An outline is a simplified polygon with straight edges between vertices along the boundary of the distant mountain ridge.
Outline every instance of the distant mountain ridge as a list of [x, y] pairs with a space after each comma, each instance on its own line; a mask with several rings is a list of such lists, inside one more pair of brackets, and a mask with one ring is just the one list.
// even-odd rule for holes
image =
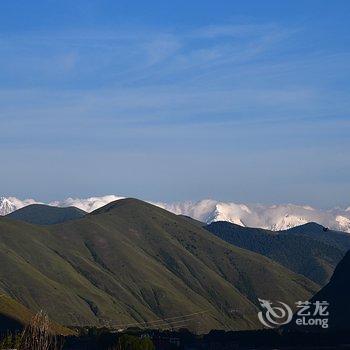
[[256, 252], [268, 257], [293, 271], [304, 275], [320, 285], [325, 285], [331, 277], [336, 266], [350, 247], [350, 235], [344, 233], [328, 230], [322, 226], [314, 223], [309, 223], [284, 231], [272, 231], [254, 228], [247, 228], [227, 222], [214, 222], [204, 227], [204, 228], [227, 242], [239, 247]]
[[[195, 202], [190, 201], [177, 203], [149, 202], [176, 214], [189, 216], [197, 220], [208, 224], [217, 221], [226, 221], [246, 227], [256, 227], [276, 231], [284, 230], [310, 222], [316, 222], [331, 229], [350, 233], [350, 207], [346, 209], [335, 208], [328, 210], [323, 210], [310, 207], [290, 204], [268, 206], [239, 204], [232, 202], [223, 202], [208, 199]], [[62, 201], [55, 201], [48, 204], [61, 207], [74, 206], [88, 212], [95, 210], [113, 201], [123, 199], [123, 196], [107, 195], [109, 196], [93, 197], [84, 199], [76, 198], [68, 198]], [[0, 197], [0, 215], [5, 215], [12, 211], [27, 205], [37, 203], [32, 199], [28, 199], [23, 201], [13, 197]]]
[[333, 231], [323, 226], [313, 222], [311, 222], [304, 225], [291, 228], [292, 229], [281, 231], [281, 233], [292, 235], [302, 235], [311, 238], [316, 239], [325, 243], [330, 244], [341, 249], [346, 251], [350, 249], [350, 237], [347, 233], [339, 231]]
[[5, 216], [7, 217], [16, 220], [24, 221], [32, 224], [43, 225], [49, 225], [61, 223], [72, 220], [77, 219], [84, 217], [87, 213], [80, 209], [73, 207], [57, 207], [40, 204], [31, 204], [15, 211]]

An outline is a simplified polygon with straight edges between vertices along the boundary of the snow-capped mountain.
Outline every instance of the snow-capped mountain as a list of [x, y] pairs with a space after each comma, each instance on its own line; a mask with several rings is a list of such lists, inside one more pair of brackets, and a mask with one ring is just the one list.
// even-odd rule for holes
[[257, 227], [277, 231], [284, 230], [310, 222], [316, 222], [331, 229], [338, 230], [350, 233], [350, 212], [349, 208], [345, 210], [337, 208], [329, 210], [323, 210], [310, 207], [291, 204], [267, 206], [258, 204], [252, 205], [240, 204], [229, 202], [220, 202], [213, 200], [204, 200], [196, 202], [170, 203], [157, 203], [161, 207], [177, 214], [182, 214], [190, 216], [198, 220], [208, 223], [215, 221], [226, 221], [243, 226], [252, 227]]
[[[335, 208], [328, 210], [323, 210], [310, 207], [291, 204], [269, 206], [257, 204], [249, 205], [230, 202], [221, 202], [210, 199], [207, 199], [195, 202], [188, 201], [175, 203], [153, 202], [149, 202], [177, 214], [186, 215], [207, 223], [215, 221], [228, 221], [243, 226], [264, 228], [276, 231], [283, 230], [304, 224], [308, 222], [316, 222], [331, 229], [338, 230], [350, 233], [350, 207], [346, 209]], [[126, 197], [113, 195], [98, 197], [92, 197], [83, 199], [79, 198], [68, 198], [62, 201], [55, 201], [47, 204], [61, 207], [74, 206], [88, 212], [95, 210], [113, 201], [121, 199]], [[0, 197], [0, 215], [5, 215], [24, 206], [35, 203], [42, 203], [31, 199], [21, 200], [14, 197]]]
[[17, 209], [15, 205], [9, 199], [4, 197], [0, 197], [0, 215], [6, 215], [12, 212]]
[[38, 203], [43, 203], [41, 202], [36, 201], [33, 199], [29, 199], [21, 200], [17, 198], [13, 197], [0, 197], [0, 216], [3, 216], [8, 214], [16, 210], [28, 205]]

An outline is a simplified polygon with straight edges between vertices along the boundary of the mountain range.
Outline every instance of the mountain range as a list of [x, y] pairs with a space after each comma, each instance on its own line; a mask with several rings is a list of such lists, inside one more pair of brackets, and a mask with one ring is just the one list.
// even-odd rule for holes
[[282, 299], [291, 304], [298, 300], [307, 300], [319, 289], [319, 285], [262, 255], [230, 244], [218, 238], [192, 220], [169, 212], [156, 206], [134, 199], [125, 199], [112, 202], [80, 218], [48, 226], [36, 225], [6, 217], [0, 217], [0, 292], [12, 298], [34, 312], [43, 308], [53, 320], [64, 325], [112, 325], [117, 328], [124, 328], [131, 325], [161, 327], [185, 326], [190, 329], [203, 332], [214, 328], [249, 329], [262, 327], [257, 320], [258, 298]]
[[350, 248], [350, 235], [341, 232], [331, 231], [322, 226], [315, 223], [309, 223], [284, 231], [272, 231], [255, 228], [247, 228], [227, 222], [214, 222], [204, 227], [209, 231], [227, 242], [239, 247], [253, 251], [268, 257], [295, 272], [303, 275], [323, 286], [328, 282], [333, 273], [336, 266]]
[[[154, 202], [149, 202], [174, 213], [189, 216], [197, 220], [204, 222], [208, 224], [215, 221], [226, 221], [246, 227], [256, 227], [274, 231], [284, 230], [310, 222], [316, 222], [331, 229], [350, 233], [350, 207], [346, 209], [335, 208], [328, 210], [323, 210], [305, 206], [289, 204], [283, 205], [274, 205], [270, 206], [255, 204], [256, 205], [240, 204], [229, 202], [223, 202], [207, 199], [195, 202], [189, 201], [176, 203]], [[123, 196], [108, 195], [100, 197], [92, 197], [84, 199], [74, 198], [68, 198], [62, 201], [55, 201], [47, 204], [62, 207], [73, 206], [88, 212], [95, 210], [113, 201], [123, 199]], [[33, 199], [20, 200], [14, 197], [0, 197], [0, 215], [6, 215], [13, 211], [28, 205], [37, 203], [44, 204]]]
[[[231, 244], [260, 254], [268, 257], [296, 273], [303, 275], [322, 286], [328, 282], [337, 264], [350, 248], [350, 234], [330, 230], [316, 223], [308, 223], [283, 231], [272, 231], [256, 228], [245, 227], [224, 221], [217, 221], [207, 225], [188, 216], [180, 215], [182, 219], [187, 221], [191, 224], [207, 230], [218, 237]], [[59, 207], [40, 204], [30, 204], [5, 216], [9, 218], [38, 225], [52, 225], [82, 218], [88, 214], [82, 210], [74, 207]]]

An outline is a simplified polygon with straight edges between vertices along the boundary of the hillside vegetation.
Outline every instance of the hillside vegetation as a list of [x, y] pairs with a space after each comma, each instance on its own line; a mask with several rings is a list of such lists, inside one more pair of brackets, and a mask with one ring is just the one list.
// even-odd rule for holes
[[280, 232], [289, 235], [296, 235], [296, 234], [311, 238], [316, 239], [325, 243], [329, 245], [332, 245], [342, 250], [342, 251], [346, 251], [350, 249], [350, 234], [345, 232], [331, 230], [323, 226], [313, 222], [311, 222], [306, 224], [292, 228], [288, 230], [282, 231]]
[[[268, 257], [295, 272], [303, 275], [321, 285], [325, 285], [329, 280], [337, 264], [342, 258], [346, 252], [346, 248], [339, 245], [334, 245], [330, 242], [324, 239], [320, 239], [316, 236], [312, 234], [307, 234], [309, 225], [304, 225], [299, 227], [297, 232], [293, 233], [286, 231], [276, 232], [267, 230], [252, 228], [248, 228], [226, 222], [215, 222], [205, 227], [207, 230], [229, 243], [261, 254]], [[350, 241], [350, 236], [346, 238]]]
[[[29, 324], [34, 316], [35, 316], [33, 312], [12, 298], [6, 295], [1, 293], [0, 296], [0, 334], [4, 334], [10, 332], [15, 332], [23, 330], [25, 326]], [[50, 332], [57, 334], [68, 335], [74, 334], [73, 331], [54, 322], [49, 322], [49, 328]]]
[[185, 326], [198, 331], [205, 331], [214, 328], [246, 329], [259, 327], [257, 316], [258, 298], [283, 300], [291, 304], [298, 300], [306, 300], [319, 289], [318, 285], [263, 256], [228, 244], [197, 225], [157, 207], [135, 199], [126, 199], [111, 203], [81, 219], [50, 226], [37, 226], [0, 217], [0, 290], [12, 296], [33, 311], [43, 309], [56, 321], [67, 325], [108, 325], [123, 329], [130, 325], [165, 327]]
[[33, 315], [31, 311], [13, 299], [6, 295], [0, 293], [0, 333], [7, 331], [16, 331], [22, 329], [24, 325], [29, 323], [30, 320]]
[[43, 225], [50, 225], [64, 222], [84, 217], [87, 213], [82, 210], [75, 207], [56, 207], [47, 205], [39, 204], [33, 204], [24, 207], [13, 212], [7, 215], [7, 217], [17, 220], [23, 221], [34, 224]]

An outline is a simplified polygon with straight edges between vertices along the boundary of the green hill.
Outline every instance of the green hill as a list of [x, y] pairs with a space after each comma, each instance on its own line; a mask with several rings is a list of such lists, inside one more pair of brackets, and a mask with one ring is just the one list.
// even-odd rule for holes
[[29, 323], [30, 320], [33, 315], [29, 310], [19, 303], [11, 298], [3, 294], [0, 294], [0, 333], [4, 333], [6, 331], [14, 331], [21, 330], [25, 324]]
[[[0, 334], [3, 334], [10, 331], [10, 332], [21, 331], [31, 320], [34, 315], [34, 313], [24, 306], [12, 298], [4, 294], [0, 293]], [[50, 327], [52, 332], [65, 335], [74, 334], [74, 332], [54, 322], [51, 322]]]
[[262, 229], [250, 228], [244, 227], [227, 222], [215, 222], [205, 227], [209, 231], [227, 242], [235, 245], [261, 254], [268, 257], [295, 272], [303, 275], [321, 285], [325, 285], [329, 280], [333, 273], [335, 267], [345, 254], [346, 250], [338, 246], [334, 246], [325, 240], [319, 239], [316, 235], [308, 233], [309, 224], [298, 228], [297, 232], [275, 232]]
[[183, 218], [183, 219], [188, 221], [188, 222], [193, 224], [194, 225], [201, 227], [207, 226], [206, 225], [206, 223], [200, 221], [192, 218], [192, 217], [185, 215], [179, 215], [179, 217]]
[[13, 212], [7, 215], [7, 217], [16, 220], [24, 221], [30, 223], [40, 225], [49, 225], [61, 223], [72, 220], [77, 219], [84, 217], [87, 213], [82, 210], [75, 207], [56, 207], [47, 205], [37, 204], [33, 204], [24, 207]]
[[143, 324], [154, 327], [185, 326], [198, 331], [205, 331], [215, 328], [246, 329], [259, 327], [257, 316], [257, 297], [283, 300], [289, 303], [309, 298], [319, 288], [315, 283], [258, 254], [228, 244], [197, 225], [157, 207], [134, 199], [126, 199], [111, 203], [79, 220], [48, 226], [37, 226], [0, 217], [0, 289], [10, 294], [32, 310], [44, 309], [56, 321], [67, 325], [78, 324], [112, 325], [119, 328]]

